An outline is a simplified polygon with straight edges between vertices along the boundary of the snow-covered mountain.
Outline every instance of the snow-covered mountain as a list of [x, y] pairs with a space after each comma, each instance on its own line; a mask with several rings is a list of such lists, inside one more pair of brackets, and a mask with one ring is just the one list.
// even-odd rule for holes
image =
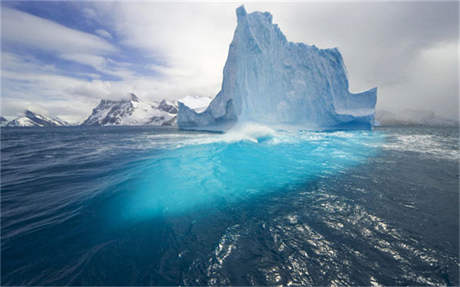
[[158, 108], [158, 109], [169, 113], [172, 114], [177, 114], [178, 111], [177, 102], [172, 102], [164, 99], [159, 103]]
[[376, 88], [355, 95], [348, 91], [349, 86], [342, 57], [337, 48], [329, 49], [321, 49], [301, 43], [288, 42], [286, 38], [277, 25], [272, 23], [272, 15], [267, 12], [255, 12], [248, 14], [243, 6], [236, 9], [237, 25], [224, 69], [222, 88], [204, 112], [197, 112], [179, 101], [178, 124], [181, 129], [225, 129], [237, 122], [254, 122], [271, 125], [292, 125], [315, 128], [357, 126], [370, 127], [374, 120], [374, 110], [376, 102]]
[[384, 110], [377, 110], [375, 118], [376, 122], [376, 125], [383, 126], [402, 125], [406, 125], [439, 126], [459, 126], [459, 120], [450, 119], [442, 117], [438, 115], [431, 111], [417, 110], [411, 110], [408, 109], [396, 112], [392, 112]]
[[173, 126], [176, 125], [177, 104], [163, 100], [158, 105], [154, 105], [144, 102], [134, 94], [130, 94], [128, 99], [118, 100], [108, 100], [102, 99], [98, 105], [93, 109], [92, 113], [81, 125], [94, 126], [101, 126], [124, 125], [128, 126], [137, 125]]
[[0, 127], [3, 127], [7, 125], [8, 121], [7, 119], [2, 116], [0, 116]]
[[26, 110], [23, 115], [7, 123], [7, 127], [50, 127], [67, 126], [70, 124], [65, 121], [57, 117], [47, 116], [33, 112], [29, 110]]

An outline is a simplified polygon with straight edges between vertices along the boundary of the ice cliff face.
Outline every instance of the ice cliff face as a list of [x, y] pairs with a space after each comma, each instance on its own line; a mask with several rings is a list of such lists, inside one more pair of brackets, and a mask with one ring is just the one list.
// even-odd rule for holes
[[222, 88], [205, 111], [199, 113], [179, 102], [178, 124], [181, 129], [226, 129], [237, 122], [253, 122], [276, 125], [298, 125], [303, 127], [314, 128], [358, 126], [370, 127], [374, 120], [374, 110], [376, 102], [376, 88], [362, 93], [353, 94], [348, 91], [348, 82], [342, 57], [337, 49], [321, 49], [301, 43], [288, 42], [276, 24], [272, 24], [272, 14], [257, 12], [248, 14], [242, 5], [236, 11], [238, 22], [230, 48], [224, 70]]
[[26, 110], [23, 115], [9, 122], [6, 126], [11, 127], [50, 127], [67, 126], [70, 124], [65, 121], [56, 117], [47, 116], [36, 113], [29, 110]]
[[177, 108], [173, 103], [164, 100], [158, 105], [153, 105], [146, 103], [141, 100], [134, 94], [130, 94], [128, 99], [116, 101], [110, 100], [101, 100], [99, 104], [93, 109], [92, 113], [81, 125], [94, 126], [127, 125], [151, 125], [162, 126], [175, 125]]

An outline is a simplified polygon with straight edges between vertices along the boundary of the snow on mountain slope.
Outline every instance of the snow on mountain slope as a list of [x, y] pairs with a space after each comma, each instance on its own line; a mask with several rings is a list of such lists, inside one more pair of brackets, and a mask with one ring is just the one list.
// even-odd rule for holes
[[26, 110], [23, 115], [11, 121], [6, 125], [9, 127], [48, 127], [67, 126], [70, 124], [57, 117], [47, 116], [36, 113], [29, 110]]
[[40, 126], [28, 118], [26, 117], [19, 117], [11, 121], [6, 125], [9, 127], [29, 127]]
[[158, 126], [165, 125], [174, 125], [177, 111], [177, 108], [171, 103], [163, 101], [157, 106], [146, 103], [141, 100], [134, 94], [130, 94], [129, 99], [119, 100], [120, 101], [108, 100], [101, 100], [99, 104], [93, 109], [92, 113], [81, 125], [99, 126], [122, 125], [130, 126], [135, 125], [154, 125]]
[[178, 110], [177, 103], [165, 100], [163, 100], [159, 103], [158, 108], [158, 109], [172, 114], [177, 114]]
[[248, 14], [243, 6], [237, 9], [237, 25], [224, 69], [222, 89], [203, 112], [198, 112], [179, 101], [178, 126], [184, 129], [227, 129], [237, 122], [253, 122], [271, 125], [293, 125], [311, 128], [344, 127], [348, 126], [369, 127], [373, 124], [377, 88], [361, 93], [353, 94], [348, 91], [348, 82], [342, 57], [338, 49], [321, 49], [301, 43], [288, 42], [286, 38], [277, 25], [272, 23], [272, 15], [268, 13], [255, 12]]

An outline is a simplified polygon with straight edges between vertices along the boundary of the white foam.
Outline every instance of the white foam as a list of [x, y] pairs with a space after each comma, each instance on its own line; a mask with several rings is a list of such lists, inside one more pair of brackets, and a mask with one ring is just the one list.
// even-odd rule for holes
[[429, 154], [439, 158], [456, 160], [460, 160], [460, 153], [458, 149], [450, 149], [443, 143], [444, 139], [438, 136], [432, 135], [399, 135], [392, 138], [382, 144], [382, 148], [390, 150], [407, 151], [420, 153], [425, 154]]
[[247, 123], [240, 125], [238, 125], [233, 128], [223, 136], [224, 141], [232, 142], [239, 141], [250, 141], [256, 143], [260, 142], [266, 139], [272, 138], [276, 136], [276, 132], [270, 127], [254, 123]]

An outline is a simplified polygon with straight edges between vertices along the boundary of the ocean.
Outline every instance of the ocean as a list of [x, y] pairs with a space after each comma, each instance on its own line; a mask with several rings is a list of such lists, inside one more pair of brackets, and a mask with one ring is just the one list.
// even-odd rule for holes
[[225, 134], [180, 131], [171, 128], [125, 127], [1, 128], [1, 285], [329, 285], [459, 285], [459, 132], [457, 128], [405, 127], [378, 127], [370, 131], [332, 131], [272, 130], [257, 125]]

